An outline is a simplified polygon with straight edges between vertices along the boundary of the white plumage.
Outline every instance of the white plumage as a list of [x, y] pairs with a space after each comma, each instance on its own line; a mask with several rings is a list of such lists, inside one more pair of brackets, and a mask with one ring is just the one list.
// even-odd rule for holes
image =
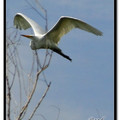
[[72, 17], [64, 16], [60, 17], [60, 18], [57, 23], [53, 26], [53, 28], [49, 30], [49, 31], [45, 33], [45, 31], [34, 21], [23, 14], [21, 13], [17, 13], [14, 18], [14, 24], [16, 28], [21, 30], [22, 29], [26, 30], [27, 29], [31, 27], [33, 30], [35, 35], [21, 35], [30, 39], [31, 39], [30, 45], [31, 49], [35, 50], [38, 49], [50, 49], [66, 58], [71, 61], [72, 59], [68, 56], [62, 53], [62, 51], [59, 47], [58, 49], [58, 44], [62, 36], [64, 35], [74, 28], [78, 28], [94, 34], [98, 36], [102, 36], [102, 32], [98, 30], [90, 25], [78, 19]]

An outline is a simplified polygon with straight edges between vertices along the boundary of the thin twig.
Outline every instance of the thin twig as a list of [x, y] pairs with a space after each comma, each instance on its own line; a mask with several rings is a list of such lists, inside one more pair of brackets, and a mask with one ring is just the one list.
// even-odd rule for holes
[[29, 119], [27, 120], [31, 120], [35, 113], [38, 108], [42, 102], [46, 95], [50, 87], [51, 83], [52, 82], [50, 82], [47, 87], [47, 88], [44, 93], [42, 97], [37, 105], [33, 111]]
[[47, 65], [39, 71], [37, 72], [36, 79], [34, 84], [33, 89], [30, 96], [29, 96], [28, 100], [24, 106], [23, 107], [19, 115], [18, 116], [17, 120], [19, 120], [24, 117], [24, 114], [27, 109], [30, 102], [36, 89], [37, 84], [39, 76], [41, 73], [41, 72], [45, 70], [48, 66]]
[[37, 51], [36, 49], [35, 52], [37, 63], [37, 72], [39, 70], [39, 66], [41, 70], [42, 69], [42, 65], [41, 65]]
[[31, 6], [32, 9], [36, 12], [37, 12], [38, 15], [39, 13], [40, 17], [42, 17], [45, 21], [45, 17], [33, 6], [30, 2], [27, 1], [29, 0], [24, 0], [28, 3], [26, 4], [30, 4], [28, 5]]
[[57, 109], [58, 111], [57, 119], [55, 120], [59, 120], [60, 112], [60, 108], [54, 105], [51, 105], [51, 107], [53, 107]]
[[40, 114], [41, 117], [45, 120], [47, 120], [44, 115]]

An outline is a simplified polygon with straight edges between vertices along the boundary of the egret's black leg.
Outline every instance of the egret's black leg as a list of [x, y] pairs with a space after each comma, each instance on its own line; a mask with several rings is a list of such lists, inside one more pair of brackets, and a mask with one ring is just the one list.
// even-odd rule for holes
[[65, 58], [71, 61], [73, 60], [68, 56], [63, 53], [62, 54], [62, 50], [58, 48], [55, 48], [51, 50], [53, 50], [53, 51], [59, 54]]

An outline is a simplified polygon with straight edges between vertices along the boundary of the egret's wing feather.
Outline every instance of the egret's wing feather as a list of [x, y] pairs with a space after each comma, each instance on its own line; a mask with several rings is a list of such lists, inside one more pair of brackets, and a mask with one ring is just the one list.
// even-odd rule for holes
[[102, 34], [103, 33], [90, 25], [78, 19], [70, 17], [61, 17], [59, 20], [53, 27], [50, 31], [49, 30], [47, 34], [48, 36], [48, 37], [56, 43], [58, 43], [60, 39], [63, 35], [67, 33], [74, 28], [78, 28], [94, 34], [97, 35], [101, 36]]
[[43, 29], [42, 31], [42, 28], [34, 21], [23, 14], [19, 13], [17, 13], [14, 18], [14, 24], [16, 28], [21, 30], [22, 29], [26, 30], [27, 29], [31, 27], [32, 27], [33, 31], [34, 31], [35, 35], [40, 34], [44, 34], [45, 33]]

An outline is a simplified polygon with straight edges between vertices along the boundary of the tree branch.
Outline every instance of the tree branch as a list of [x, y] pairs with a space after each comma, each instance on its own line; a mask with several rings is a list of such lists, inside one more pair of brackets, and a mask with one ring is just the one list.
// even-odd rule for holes
[[18, 116], [17, 120], [19, 120], [24, 117], [24, 114], [27, 109], [30, 102], [36, 89], [37, 84], [39, 76], [41, 73], [42, 72], [49, 66], [47, 65], [39, 71], [37, 72], [35, 82], [33, 88], [33, 89], [30, 96], [29, 96], [28, 100], [24, 106], [23, 107], [19, 115]]
[[7, 116], [8, 120], [10, 120], [10, 108], [11, 98], [11, 94], [9, 82], [8, 77], [6, 75], [6, 79], [8, 91], [7, 95], [8, 101], [8, 109]]
[[42, 102], [46, 95], [50, 87], [51, 83], [52, 82], [50, 82], [47, 87], [47, 88], [44, 93], [42, 97], [37, 105], [33, 111], [29, 119], [27, 120], [31, 120], [35, 113], [38, 108]]

